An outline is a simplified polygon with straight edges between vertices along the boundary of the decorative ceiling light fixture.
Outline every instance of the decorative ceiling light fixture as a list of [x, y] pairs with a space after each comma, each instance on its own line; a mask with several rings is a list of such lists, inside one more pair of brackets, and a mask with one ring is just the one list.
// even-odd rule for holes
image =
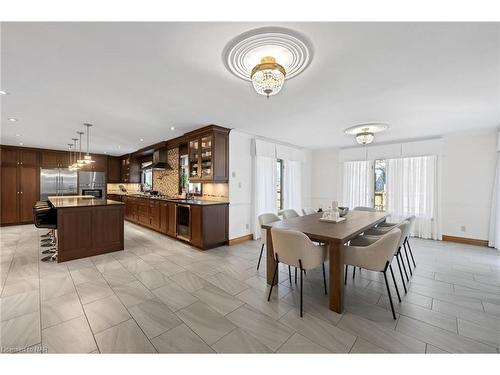
[[344, 130], [344, 133], [350, 135], [354, 135], [356, 140], [358, 144], [362, 145], [366, 145], [372, 143], [374, 139], [374, 134], [385, 130], [389, 128], [389, 125], [384, 123], [365, 123], [348, 128]]
[[81, 139], [84, 132], [77, 132], [78, 135], [79, 133], [79, 156], [77, 160], [77, 164], [79, 168], [81, 168], [86, 165], [85, 159], [82, 159], [81, 144], [82, 143]]
[[71, 171], [73, 171], [72, 156], [72, 148], [73, 144], [71, 143], [68, 144], [69, 159], [68, 169]]
[[89, 141], [90, 127], [94, 126], [93, 125], [89, 123], [84, 123], [84, 127], [85, 125], [87, 128], [87, 151], [85, 156], [84, 157], [84, 163], [87, 164], [91, 164], [95, 162], [95, 160], [92, 160], [92, 158], [90, 154], [89, 153]]
[[70, 165], [70, 169], [73, 171], [77, 171], [77, 170], [81, 169], [81, 168], [76, 161], [77, 156], [76, 153], [77, 147], [76, 143], [78, 139], [76, 138], [72, 138], [74, 145], [74, 156], [75, 162], [72, 162], [74, 163]]
[[312, 50], [311, 43], [302, 35], [290, 29], [278, 27], [264, 27], [247, 32], [240, 35], [228, 43], [223, 53], [223, 60], [227, 69], [238, 78], [252, 82], [257, 93], [267, 96], [275, 95], [282, 89], [285, 79], [290, 79], [298, 75], [308, 66], [312, 59]]

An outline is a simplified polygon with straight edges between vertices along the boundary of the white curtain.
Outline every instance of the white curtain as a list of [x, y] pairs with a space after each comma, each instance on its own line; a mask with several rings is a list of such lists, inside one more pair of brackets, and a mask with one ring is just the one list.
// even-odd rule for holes
[[416, 215], [416, 220], [412, 235], [429, 239], [441, 239], [441, 232], [439, 216], [438, 193], [438, 157], [434, 155], [432, 156], [388, 159], [386, 169], [386, 184], [387, 210], [391, 215], [390, 221], [395, 222], [400, 221], [409, 216]]
[[274, 158], [261, 156], [255, 156], [254, 187], [254, 193], [255, 197], [254, 202], [254, 238], [257, 239], [261, 237], [261, 229], [258, 223], [258, 215], [265, 213], [277, 213], [276, 200], [276, 181], [277, 177], [276, 166], [276, 159]]
[[497, 164], [492, 200], [491, 212], [490, 217], [489, 240], [489, 246], [494, 247], [500, 250], [500, 152], [497, 152]]
[[292, 209], [296, 210], [301, 215], [302, 203], [302, 193], [301, 188], [302, 184], [301, 169], [301, 163], [298, 161], [284, 161], [283, 192], [284, 190], [284, 200], [283, 204], [285, 209]]
[[373, 161], [348, 161], [343, 164], [342, 200], [340, 203], [341, 206], [346, 206], [352, 208], [359, 206], [369, 207], [373, 207], [374, 179]]

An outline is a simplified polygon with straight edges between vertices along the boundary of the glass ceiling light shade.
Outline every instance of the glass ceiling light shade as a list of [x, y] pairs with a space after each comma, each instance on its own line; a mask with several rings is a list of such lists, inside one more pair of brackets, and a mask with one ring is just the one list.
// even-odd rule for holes
[[274, 57], [268, 56], [262, 58], [260, 64], [256, 65], [252, 70], [251, 75], [253, 86], [257, 93], [261, 95], [266, 95], [268, 99], [270, 95], [275, 95], [281, 91], [286, 76], [286, 72], [283, 66], [277, 63]]
[[312, 60], [312, 45], [305, 36], [291, 29], [279, 27], [265, 27], [252, 30], [239, 35], [227, 43], [223, 53], [223, 62], [230, 73], [243, 80], [252, 81], [255, 90], [261, 95], [274, 95], [280, 91], [285, 79], [290, 79], [298, 75], [305, 70]]
[[94, 126], [93, 125], [88, 123], [84, 123], [84, 127], [85, 125], [87, 128], [87, 151], [85, 156], [84, 154], [84, 163], [87, 164], [91, 164], [95, 162], [95, 160], [92, 160], [92, 158], [90, 154], [89, 153], [89, 147], [90, 127]]
[[374, 134], [369, 132], [364, 132], [356, 135], [355, 137], [358, 144], [364, 145], [372, 143], [374, 139]]

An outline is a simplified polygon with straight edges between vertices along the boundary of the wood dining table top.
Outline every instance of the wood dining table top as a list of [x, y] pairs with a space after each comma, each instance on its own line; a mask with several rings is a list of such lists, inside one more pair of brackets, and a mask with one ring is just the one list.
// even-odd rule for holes
[[345, 217], [346, 220], [336, 223], [319, 221], [323, 213], [319, 213], [292, 218], [274, 222], [267, 224], [261, 226], [265, 229], [276, 228], [295, 230], [302, 232], [312, 239], [316, 240], [332, 242], [339, 242], [344, 243], [377, 224], [385, 220], [389, 215], [387, 212], [349, 211]]

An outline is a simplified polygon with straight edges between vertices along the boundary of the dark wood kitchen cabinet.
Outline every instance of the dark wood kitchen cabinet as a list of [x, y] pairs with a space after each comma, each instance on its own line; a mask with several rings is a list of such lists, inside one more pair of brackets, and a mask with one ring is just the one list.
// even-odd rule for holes
[[228, 176], [229, 129], [223, 128], [216, 126], [208, 126], [208, 127], [186, 134], [188, 147], [189, 177], [190, 182], [228, 182]]
[[176, 204], [172, 202], [166, 202], [162, 201], [160, 204], [160, 227], [159, 229], [161, 232], [170, 236], [176, 236]]
[[121, 178], [121, 182], [128, 183], [141, 183], [141, 176], [140, 163], [138, 159], [129, 155], [121, 158], [122, 165], [121, 163], [121, 172], [122, 176]]
[[44, 150], [40, 152], [41, 156], [40, 164], [41, 168], [66, 168], [69, 166], [70, 162], [69, 156], [69, 152]]
[[202, 249], [207, 249], [226, 244], [228, 240], [228, 216], [229, 212], [227, 204], [222, 205], [192, 205], [190, 210], [191, 220], [191, 244]]
[[39, 170], [40, 166], [39, 157], [39, 152], [29, 149], [2, 147], [0, 150], [0, 167], [1, 171], [0, 194], [1, 211], [0, 218], [0, 225], [28, 223], [32, 222], [32, 209], [33, 203], [39, 199]]
[[118, 183], [122, 182], [122, 160], [118, 157], [113, 157], [109, 156], [107, 162], [107, 182], [110, 183]]
[[161, 229], [160, 214], [160, 201], [149, 200], [149, 225], [152, 229], [159, 230]]
[[[106, 172], [107, 170], [107, 157], [108, 156], [104, 155], [91, 154], [91, 157], [94, 162], [89, 164], [84, 165], [81, 170], [83, 171], [102, 172]], [[84, 157], [84, 153], [82, 153], [82, 158]]]

